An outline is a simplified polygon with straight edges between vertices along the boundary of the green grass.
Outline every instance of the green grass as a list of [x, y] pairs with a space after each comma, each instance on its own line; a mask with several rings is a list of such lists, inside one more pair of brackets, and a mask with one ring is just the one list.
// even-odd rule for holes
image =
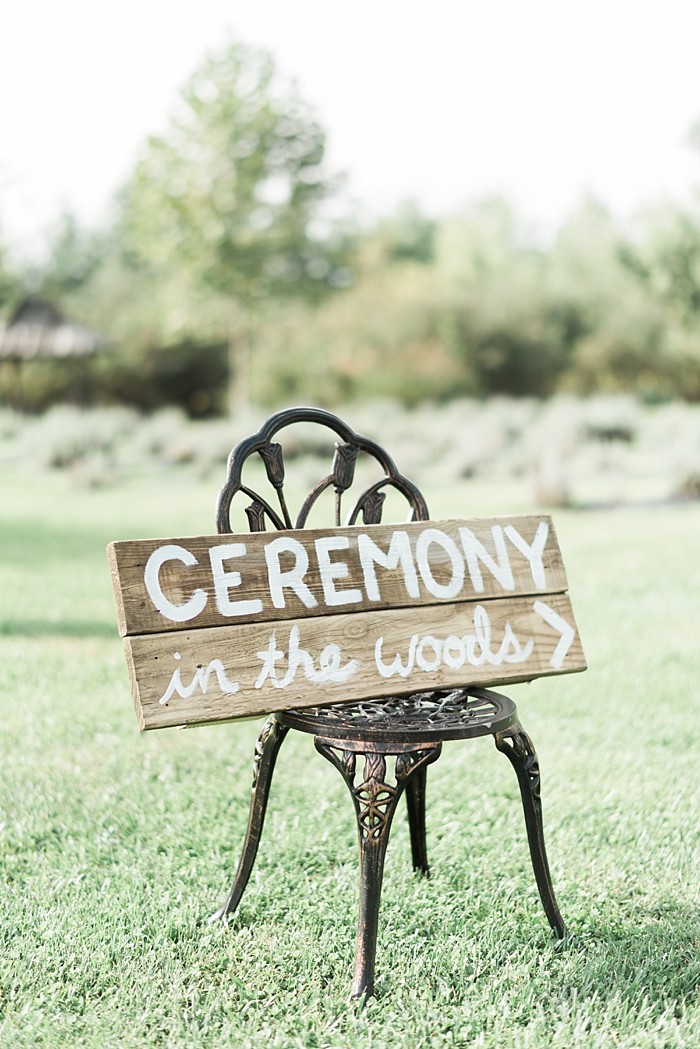
[[[110, 538], [211, 532], [215, 483], [145, 478], [94, 492], [72, 489], [66, 476], [43, 474], [23, 484], [16, 475], [3, 478], [0, 508], [0, 659], [2, 920], [0, 924], [0, 1045], [20, 1049], [40, 1047], [450, 1046], [656, 1049], [700, 1044], [700, 779], [698, 772], [700, 504], [617, 509], [611, 512], [556, 512], [555, 520], [590, 669], [584, 674], [517, 686], [510, 690], [541, 759], [547, 844], [559, 904], [578, 941], [562, 950], [550, 939], [529, 863], [515, 776], [488, 739], [450, 744], [429, 773], [428, 837], [433, 874], [429, 881], [413, 878], [406, 821], [397, 817], [390, 843], [381, 912], [377, 997], [359, 1014], [347, 999], [354, 957], [358, 853], [350, 801], [339, 774], [314, 754], [310, 737], [293, 734], [282, 749], [259, 859], [236, 918], [229, 928], [205, 924], [229, 886], [244, 833], [257, 722], [139, 735], [130, 701], [104, 549]], [[426, 491], [435, 517], [527, 510], [511, 492], [465, 484]]]

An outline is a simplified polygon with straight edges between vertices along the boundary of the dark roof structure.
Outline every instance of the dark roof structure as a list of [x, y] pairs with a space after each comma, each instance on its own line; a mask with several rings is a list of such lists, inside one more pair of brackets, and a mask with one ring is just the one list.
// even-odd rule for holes
[[87, 356], [109, 346], [109, 340], [104, 336], [84, 326], [67, 322], [54, 306], [42, 300], [30, 298], [23, 301], [15, 311], [7, 325], [0, 324], [0, 360], [23, 362], [39, 358], [61, 358]]

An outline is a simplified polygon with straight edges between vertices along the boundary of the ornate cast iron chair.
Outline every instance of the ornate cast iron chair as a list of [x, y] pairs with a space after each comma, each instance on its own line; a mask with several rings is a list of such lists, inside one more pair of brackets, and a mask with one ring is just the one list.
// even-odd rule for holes
[[[373, 994], [379, 906], [385, 856], [392, 820], [401, 795], [406, 795], [413, 867], [424, 876], [429, 873], [425, 834], [426, 770], [440, 755], [443, 741], [490, 735], [515, 768], [521, 794], [531, 858], [538, 889], [550, 925], [559, 939], [568, 936], [553, 891], [543, 835], [539, 767], [535, 748], [519, 722], [515, 704], [505, 696], [484, 688], [468, 687], [358, 703], [284, 710], [267, 719], [256, 744], [249, 820], [239, 866], [227, 900], [210, 920], [224, 919], [236, 910], [250, 877], [261, 836], [272, 777], [278, 752], [290, 728], [313, 735], [316, 749], [339, 770], [351, 794], [358, 826], [360, 857], [360, 882], [356, 961], [351, 997], [359, 998]], [[427, 505], [417, 488], [397, 471], [393, 461], [379, 445], [357, 434], [332, 413], [312, 408], [295, 408], [274, 414], [257, 434], [239, 443], [230, 455], [228, 479], [218, 497], [217, 532], [232, 532], [230, 512], [234, 497], [240, 495], [251, 501], [245, 508], [250, 530], [304, 528], [320, 497], [329, 490], [335, 497], [334, 525], [380, 524], [386, 496], [393, 489], [409, 507], [409, 520], [428, 520]], [[273, 440], [280, 430], [298, 423], [316, 423], [338, 436], [331, 472], [312, 489], [293, 519], [284, 494], [285, 473], [282, 446]], [[244, 464], [259, 455], [274, 499], [266, 498], [242, 479]], [[379, 479], [365, 485], [355, 498], [352, 493], [361, 459], [369, 459], [379, 470]], [[343, 496], [350, 498], [348, 516], [341, 520]]]

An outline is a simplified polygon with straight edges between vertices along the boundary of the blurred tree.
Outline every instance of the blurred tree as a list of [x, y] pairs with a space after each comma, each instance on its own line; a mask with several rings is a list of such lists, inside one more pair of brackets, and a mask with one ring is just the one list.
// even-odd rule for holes
[[645, 286], [648, 291], [669, 308], [684, 325], [696, 326], [700, 320], [700, 211], [669, 203], [644, 212], [641, 219], [641, 235], [626, 240], [622, 246], [621, 257], [625, 265]]
[[693, 400], [700, 400], [700, 208], [697, 201], [683, 205], [669, 202], [645, 210], [639, 218], [636, 229], [623, 242], [620, 254], [623, 264], [636, 279], [643, 294], [661, 315], [660, 332], [656, 347], [658, 365], [668, 377], [667, 381], [671, 393]]
[[558, 385], [580, 393], [588, 393], [623, 390], [638, 392], [653, 400], [667, 394], [667, 377], [660, 366], [659, 351], [663, 325], [662, 313], [621, 260], [622, 233], [608, 209], [596, 199], [587, 197], [568, 219], [559, 232], [548, 255], [548, 290], [551, 306], [566, 322], [565, 336], [569, 347], [567, 368]]
[[434, 257], [434, 245], [438, 222], [424, 214], [417, 203], [413, 201], [406, 201], [400, 205], [389, 218], [380, 222], [374, 234], [383, 245], [386, 257], [389, 262], [402, 261], [413, 261], [425, 264], [432, 262]]
[[443, 293], [435, 324], [450, 353], [462, 363], [464, 392], [472, 394], [497, 394], [545, 396], [552, 392], [568, 363], [570, 318], [552, 298], [548, 285], [547, 254], [521, 226], [509, 204], [500, 198], [487, 199], [443, 220], [436, 241], [436, 264]]
[[349, 281], [344, 242], [334, 242], [323, 222], [322, 205], [337, 187], [323, 172], [325, 134], [294, 88], [279, 85], [272, 57], [265, 52], [236, 44], [208, 56], [182, 92], [179, 105], [163, 137], [151, 138], [126, 190], [124, 201], [127, 242], [136, 259], [171, 281], [178, 294], [172, 312], [182, 333], [204, 291], [213, 295], [219, 310], [226, 303], [232, 408], [248, 402], [250, 390], [249, 355], [255, 308], [264, 300], [274, 296], [299, 295], [314, 298]]
[[431, 399], [442, 400], [460, 391], [461, 365], [447, 354], [435, 329], [434, 317], [440, 294], [432, 267], [412, 260], [386, 262], [384, 235], [366, 234], [358, 250], [358, 281], [341, 296], [330, 297], [310, 317], [308, 306], [292, 304], [269, 317], [261, 333], [259, 353], [266, 366], [260, 370], [259, 385], [268, 401], [278, 404], [288, 389], [329, 406], [352, 399], [396, 397], [408, 405]]
[[45, 299], [59, 303], [90, 281], [114, 245], [117, 230], [99, 231], [82, 228], [73, 214], [66, 212], [60, 218], [55, 228], [48, 236], [48, 258], [40, 265], [35, 265], [28, 270], [27, 281], [32, 291]]
[[24, 276], [13, 263], [7, 249], [4, 244], [0, 241], [0, 316], [10, 312], [21, 295], [24, 285]]

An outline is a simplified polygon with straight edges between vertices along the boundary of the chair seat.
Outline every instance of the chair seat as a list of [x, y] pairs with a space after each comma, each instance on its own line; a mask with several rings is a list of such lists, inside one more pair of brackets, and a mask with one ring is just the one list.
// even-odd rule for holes
[[326, 738], [383, 744], [387, 749], [393, 744], [406, 745], [476, 737], [503, 732], [517, 722], [517, 709], [512, 700], [494, 691], [476, 687], [424, 692], [356, 703], [287, 710], [274, 715], [282, 725]]

